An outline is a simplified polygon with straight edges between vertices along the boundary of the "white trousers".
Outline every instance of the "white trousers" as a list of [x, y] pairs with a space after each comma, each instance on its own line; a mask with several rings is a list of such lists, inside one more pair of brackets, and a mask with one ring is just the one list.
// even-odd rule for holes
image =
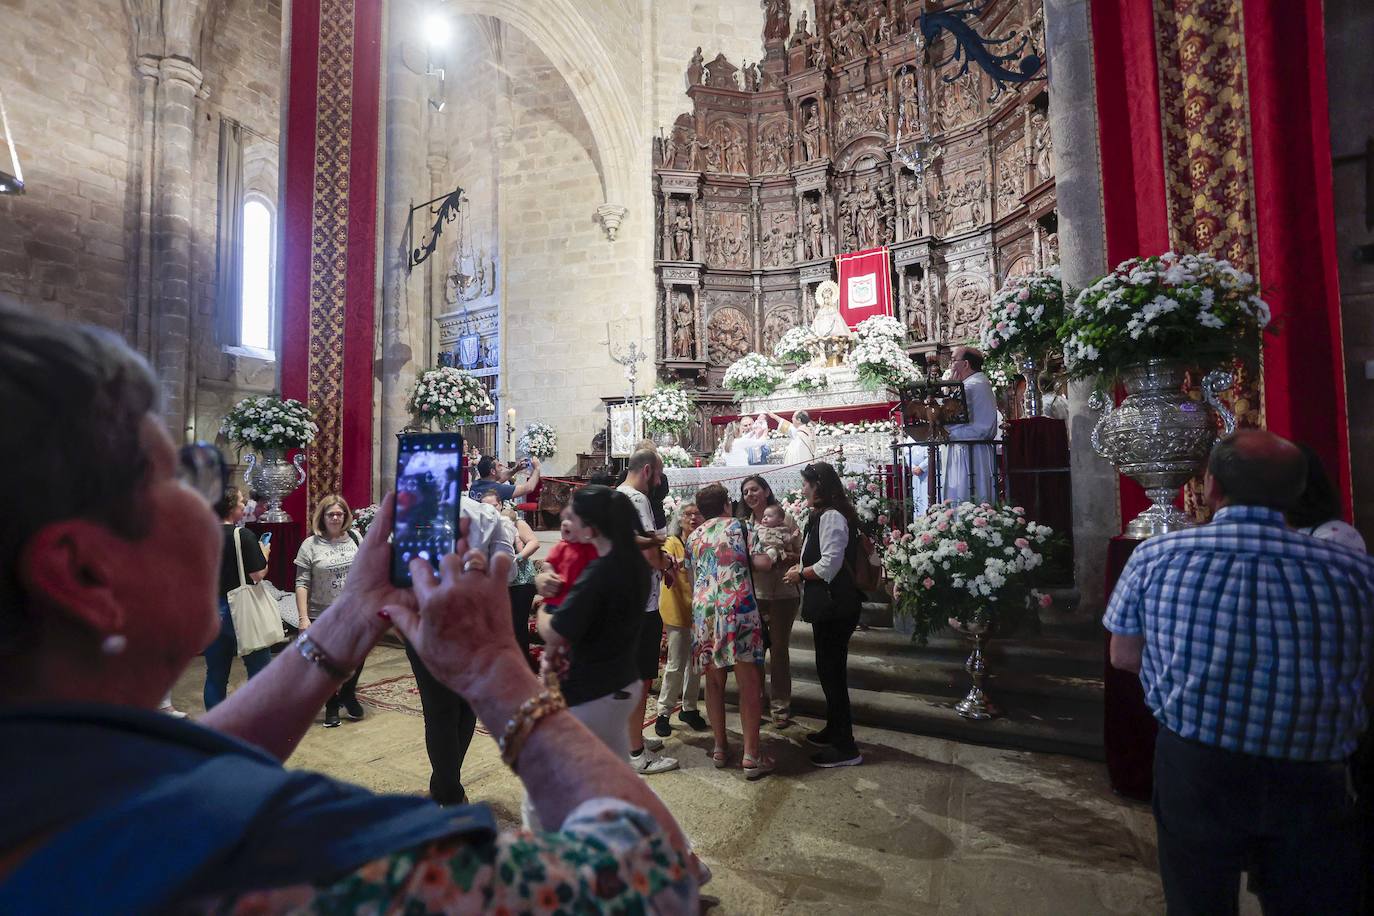
[[[623, 761], [629, 758], [629, 737], [627, 724], [631, 710], [635, 708], [644, 690], [644, 682], [636, 680], [619, 691], [588, 702], [569, 707], [569, 712], [585, 726]], [[544, 830], [527, 793], [522, 803], [522, 824], [526, 829], [537, 832]]]
[[658, 716], [669, 716], [680, 697], [682, 712], [696, 712], [701, 680], [700, 674], [693, 672], [691, 667], [692, 627], [665, 626], [668, 655], [662, 678], [661, 690], [658, 700]]

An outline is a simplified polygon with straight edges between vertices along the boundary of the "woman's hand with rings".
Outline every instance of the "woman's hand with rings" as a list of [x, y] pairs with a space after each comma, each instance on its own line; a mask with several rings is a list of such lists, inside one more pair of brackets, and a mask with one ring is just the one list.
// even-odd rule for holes
[[794, 585], [801, 581], [802, 577], [802, 567], [799, 565], [791, 567], [784, 575], [783, 580], [786, 584]]
[[484, 551], [469, 549], [464, 538], [454, 552], [442, 558], [438, 575], [428, 562], [418, 559], [409, 564], [418, 611], [402, 605], [387, 605], [385, 613], [436, 677], [448, 687], [469, 699], [501, 689], [504, 680], [499, 671], [528, 670], [517, 646], [511, 625], [507, 576], [512, 561], [503, 554], [490, 561]]

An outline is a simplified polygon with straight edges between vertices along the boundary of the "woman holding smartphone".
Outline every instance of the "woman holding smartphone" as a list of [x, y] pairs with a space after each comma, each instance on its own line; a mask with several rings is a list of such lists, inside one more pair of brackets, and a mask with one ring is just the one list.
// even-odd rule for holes
[[[320, 501], [313, 515], [311, 529], [313, 534], [303, 542], [295, 558], [296, 576], [295, 595], [299, 630], [306, 631], [314, 619], [324, 612], [343, 590], [349, 570], [358, 551], [359, 537], [352, 529], [353, 515], [346, 501], [340, 495], [329, 495]], [[339, 714], [341, 705], [349, 718], [356, 721], [363, 718], [364, 710], [356, 697], [356, 688], [362, 669], [361, 664], [326, 703], [323, 727], [328, 728], [338, 727], [341, 723]]]

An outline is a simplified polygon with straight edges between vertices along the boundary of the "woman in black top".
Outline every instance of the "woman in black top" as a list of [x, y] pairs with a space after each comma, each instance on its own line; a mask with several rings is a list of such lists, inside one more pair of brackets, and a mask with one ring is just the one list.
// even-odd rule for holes
[[863, 762], [855, 742], [847, 682], [848, 645], [859, 620], [861, 594], [852, 577], [859, 528], [856, 513], [835, 469], [827, 462], [815, 462], [802, 469], [802, 491], [812, 510], [806, 529], [800, 563], [789, 570], [783, 581], [803, 584], [801, 618], [812, 625], [817, 673], [826, 701], [826, 726], [806, 739], [823, 750], [810, 759], [819, 767], [853, 766]]
[[[214, 508], [221, 521], [224, 534], [219, 590], [220, 634], [204, 651], [206, 662], [206, 679], [203, 691], [204, 707], [209, 710], [225, 699], [232, 660], [238, 653], [237, 638], [229, 608], [227, 594], [241, 585], [238, 554], [241, 548], [243, 563], [243, 582], [256, 583], [265, 578], [270, 547], [261, 547], [254, 532], [237, 526], [245, 511], [245, 502], [242, 490], [230, 485]], [[262, 648], [241, 657], [250, 678], [263, 669], [271, 660], [270, 648]], [[240, 546], [234, 546], [236, 537]]]
[[[569, 667], [560, 682], [571, 713], [623, 759], [629, 758], [629, 740], [625, 723], [644, 689], [634, 654], [650, 586], [651, 571], [634, 538], [639, 528], [638, 513], [626, 495], [601, 485], [589, 485], [575, 492], [569, 511], [571, 540], [594, 545], [598, 555], [585, 568], [562, 603], [552, 614], [541, 609], [537, 626], [550, 652], [564, 648], [569, 656]], [[527, 825], [538, 827], [527, 799], [524, 809]]]

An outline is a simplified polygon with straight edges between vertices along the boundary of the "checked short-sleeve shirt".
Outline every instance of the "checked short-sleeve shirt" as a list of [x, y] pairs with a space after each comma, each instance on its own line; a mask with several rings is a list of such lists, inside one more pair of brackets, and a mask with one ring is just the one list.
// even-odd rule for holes
[[1336, 761], [1348, 757], [1355, 749], [1367, 716], [1362, 697], [1374, 652], [1374, 562], [1367, 556], [1287, 528], [1280, 511], [1239, 505], [1221, 509], [1209, 525], [1150, 538], [1133, 553], [1113, 593], [1102, 622], [1111, 633], [1144, 636], [1141, 675], [1148, 705], [1163, 726], [1187, 739], [1241, 753], [1297, 761]]

